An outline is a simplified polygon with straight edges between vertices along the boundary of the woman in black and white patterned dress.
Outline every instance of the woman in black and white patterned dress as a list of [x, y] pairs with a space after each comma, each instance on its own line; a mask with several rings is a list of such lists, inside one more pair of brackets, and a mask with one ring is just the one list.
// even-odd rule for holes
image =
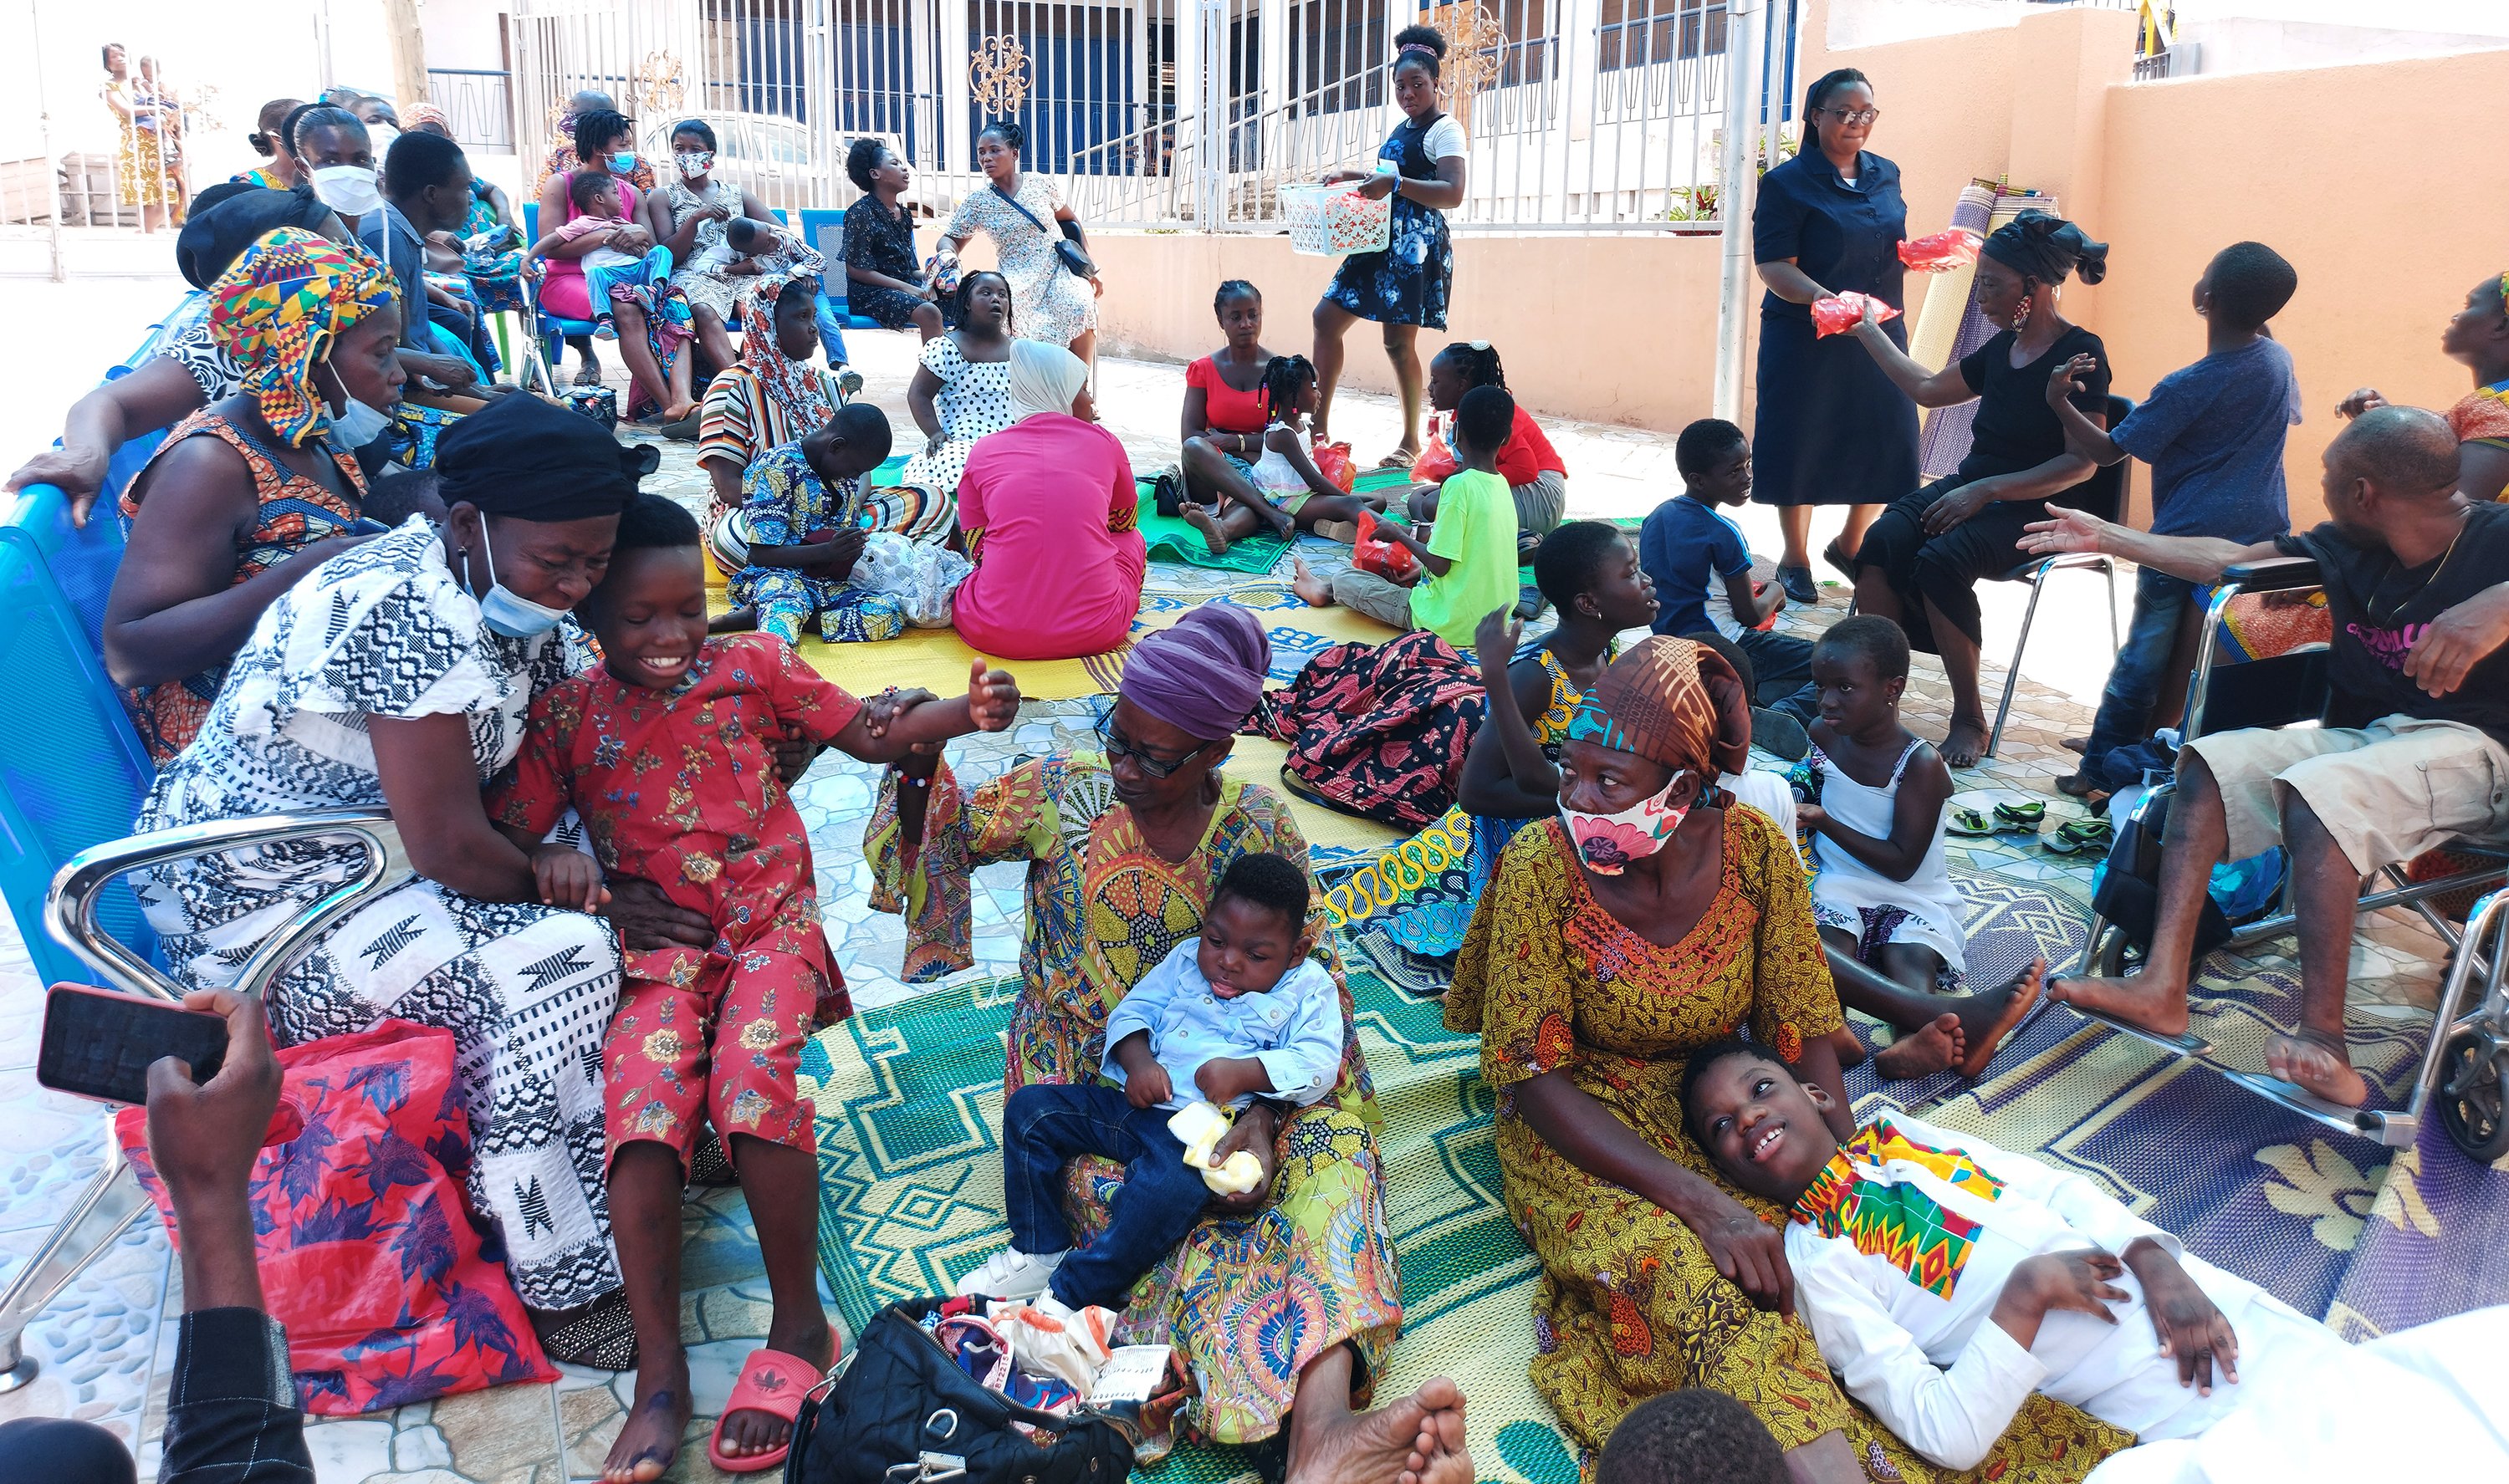
[[[554, 623], [599, 579], [621, 509], [652, 454], [618, 447], [597, 424], [534, 397], [503, 398], [445, 431], [436, 465], [449, 511], [441, 532], [420, 518], [327, 562], [267, 610], [232, 666], [198, 738], [161, 773], [135, 823], [140, 832], [338, 806], [391, 807], [419, 878], [367, 904], [325, 934], [270, 990], [270, 1020], [283, 1045], [360, 1030], [387, 1017], [451, 1029], [475, 1153], [468, 1183], [473, 1207], [500, 1227], [510, 1277], [560, 1358], [616, 1363], [624, 1327], [606, 1323], [620, 1285], [604, 1200], [600, 1046], [621, 983], [617, 933], [603, 919], [538, 900], [531, 860], [489, 823], [478, 790], [517, 753], [530, 701], [567, 668]], [[227, 983], [272, 925], [352, 877], [364, 854], [352, 842], [312, 841], [201, 858], [133, 880], [175, 977], [195, 987]]]

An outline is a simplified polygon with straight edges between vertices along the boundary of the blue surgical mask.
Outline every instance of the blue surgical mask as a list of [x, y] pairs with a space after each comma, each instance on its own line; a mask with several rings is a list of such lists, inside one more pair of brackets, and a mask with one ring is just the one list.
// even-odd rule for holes
[[479, 600], [482, 621], [491, 631], [511, 639], [528, 639], [550, 632], [566, 615], [567, 610], [546, 607], [517, 595], [496, 578], [493, 549], [487, 535], [487, 516], [481, 515], [481, 539], [492, 580], [491, 590]]
[[624, 174], [633, 171], [638, 157], [632, 152], [613, 153], [609, 158], [610, 167], [614, 173]]
[[340, 399], [347, 405], [344, 411], [330, 415], [327, 436], [335, 447], [345, 450], [362, 449], [386, 431], [390, 423], [388, 415], [356, 399], [348, 393], [336, 371], [330, 371], [331, 378], [340, 389]]

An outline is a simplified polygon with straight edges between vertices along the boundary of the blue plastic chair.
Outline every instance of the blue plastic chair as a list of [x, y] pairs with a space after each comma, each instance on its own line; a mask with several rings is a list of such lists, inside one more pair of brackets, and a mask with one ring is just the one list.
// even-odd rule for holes
[[19, 493], [0, 527], [0, 539], [23, 549], [45, 568], [88, 643], [90, 653], [101, 664], [101, 631], [105, 607], [125, 547], [125, 532], [115, 506], [137, 467], [164, 439], [162, 430], [125, 444], [112, 461], [107, 483], [83, 530], [71, 524], [67, 500], [56, 485], [34, 485]]
[[[843, 211], [827, 208], [804, 208], [801, 213], [803, 239], [825, 257], [829, 265], [820, 295], [819, 314], [823, 336], [827, 338], [831, 324], [842, 329], [872, 330], [886, 328], [878, 321], [849, 312], [849, 284], [843, 264]], [[833, 337], [839, 352], [836, 358], [843, 359], [841, 334]]]
[[[76, 852], [128, 835], [154, 771], [72, 602], [49, 573], [36, 537], [25, 525], [0, 527], [0, 670], [16, 692], [42, 700], [0, 709], [0, 889], [43, 982], [93, 982], [94, 973], [43, 927], [45, 899], [55, 872]], [[116, 882], [96, 905], [96, 921], [135, 951], [154, 959], [157, 941], [128, 886]], [[59, 492], [48, 486], [29, 490], [19, 508], [34, 504], [35, 530], [41, 530], [47, 506], [59, 507]], [[76, 571], [104, 543], [73, 542], [62, 546]], [[89, 534], [117, 524], [92, 520]], [[119, 557], [118, 527], [112, 552]]]

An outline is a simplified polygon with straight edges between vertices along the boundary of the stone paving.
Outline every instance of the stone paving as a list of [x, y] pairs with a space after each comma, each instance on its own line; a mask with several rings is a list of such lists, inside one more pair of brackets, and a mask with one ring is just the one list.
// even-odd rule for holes
[[[556, 1484], [594, 1477], [620, 1424], [632, 1378], [569, 1368], [557, 1383], [467, 1393], [373, 1416], [317, 1422], [308, 1431], [321, 1484]], [[32, 1388], [0, 1398], [0, 1416], [65, 1415], [96, 1420], [139, 1445], [143, 1474], [152, 1473], [181, 1293], [164, 1232], [152, 1216], [138, 1223], [27, 1331], [44, 1372]], [[0, 1280], [30, 1256], [72, 1189], [98, 1164], [103, 1119], [94, 1107], [38, 1090], [31, 1079], [41, 993], [14, 929], [0, 924]], [[1958, 776], [1960, 800], [1987, 810], [1996, 799], [2036, 797], [2049, 801], [2048, 828], [2082, 811], [2051, 786], [2072, 763], [2059, 739], [2085, 730], [2107, 660], [2094, 582], [2080, 577], [2044, 605], [2001, 756]], [[703, 1458], [704, 1435], [767, 1321], [767, 1289], [745, 1206], [735, 1190], [697, 1192], [683, 1210], [687, 1248], [683, 1333], [691, 1348], [697, 1416], [670, 1480], [711, 1481], [722, 1477]], [[868, 910], [869, 872], [859, 847], [877, 781], [874, 770], [832, 753], [795, 790], [813, 840], [828, 929], [857, 1004], [878, 1005], [902, 997], [900, 920]], [[1669, 433], [1544, 421], [1572, 471], [1570, 509], [1578, 515], [1639, 515], [1675, 490]], [[1181, 376], [1176, 366], [1106, 360], [1098, 370], [1102, 413], [1145, 465], [1173, 457]], [[2428, 1005], [2437, 975], [2437, 940], [2408, 915], [2382, 912], [2355, 939], [2355, 993], [2410, 1011]], [[1084, 736], [1092, 702], [1030, 703], [1011, 731], [954, 744], [953, 763], [973, 780]], [[1015, 969], [1022, 877], [1016, 865], [979, 872], [972, 980]], [[915, 348], [910, 336], [859, 334], [852, 349], [873, 395], [900, 428], [911, 428], [902, 397]], [[1963, 847], [1971, 866], [2034, 879], [2086, 876], [2093, 863], [2002, 836]], [[1385, 399], [1351, 395], [1335, 419], [1366, 461], [1391, 443], [1398, 417]], [[1948, 718], [1948, 693], [1937, 663], [1919, 655], [1904, 713], [1919, 733], [1938, 737]], [[694, 504], [705, 495], [688, 444], [668, 444], [655, 487]], [[1987, 654], [2006, 654], [2019, 618], [2016, 593], [1989, 593]], [[1844, 612], [1844, 591], [1832, 591], [1818, 610], [1785, 613], [1785, 627], [1808, 635]], [[1739, 517], [1760, 552], [1776, 550], [1775, 521], [1755, 506]], [[1152, 578], [1188, 595], [1206, 585], [1195, 572], [1158, 565]], [[2003, 672], [1990, 662], [1985, 693], [1996, 696]]]

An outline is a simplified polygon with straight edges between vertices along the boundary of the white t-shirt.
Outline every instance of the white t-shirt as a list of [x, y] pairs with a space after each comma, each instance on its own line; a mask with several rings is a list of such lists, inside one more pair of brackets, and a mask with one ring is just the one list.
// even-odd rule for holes
[[2137, 1239], [2150, 1238], [2169, 1251], [2242, 1336], [2270, 1331], [2284, 1355], [2342, 1342], [2254, 1285], [2185, 1252], [2178, 1239], [2132, 1213], [2087, 1179], [1901, 1114], [1884, 1114], [1862, 1129], [1795, 1207], [1783, 1237], [1801, 1310], [1844, 1389], [1918, 1453], [1949, 1468], [1969, 1468], [1983, 1459], [2034, 1389], [2149, 1440], [2197, 1435], [2232, 1408], [2253, 1379], [2243, 1343], [2238, 1385], [2218, 1380], [2209, 1398], [2180, 1384], [2176, 1360], [2162, 1354], [2137, 1280], [2130, 1270], [2114, 1280], [2130, 1298], [2111, 1305], [2115, 1324], [2077, 1311], [2050, 1312], [2026, 1351], [1990, 1317], [2014, 1268], [2036, 1254], [2098, 1247], [2119, 1256]]
[[1440, 117], [1429, 129], [1422, 142], [1423, 153], [1433, 162], [1448, 158], [1461, 157], [1467, 155], [1467, 142], [1464, 130], [1452, 114], [1446, 114]]

